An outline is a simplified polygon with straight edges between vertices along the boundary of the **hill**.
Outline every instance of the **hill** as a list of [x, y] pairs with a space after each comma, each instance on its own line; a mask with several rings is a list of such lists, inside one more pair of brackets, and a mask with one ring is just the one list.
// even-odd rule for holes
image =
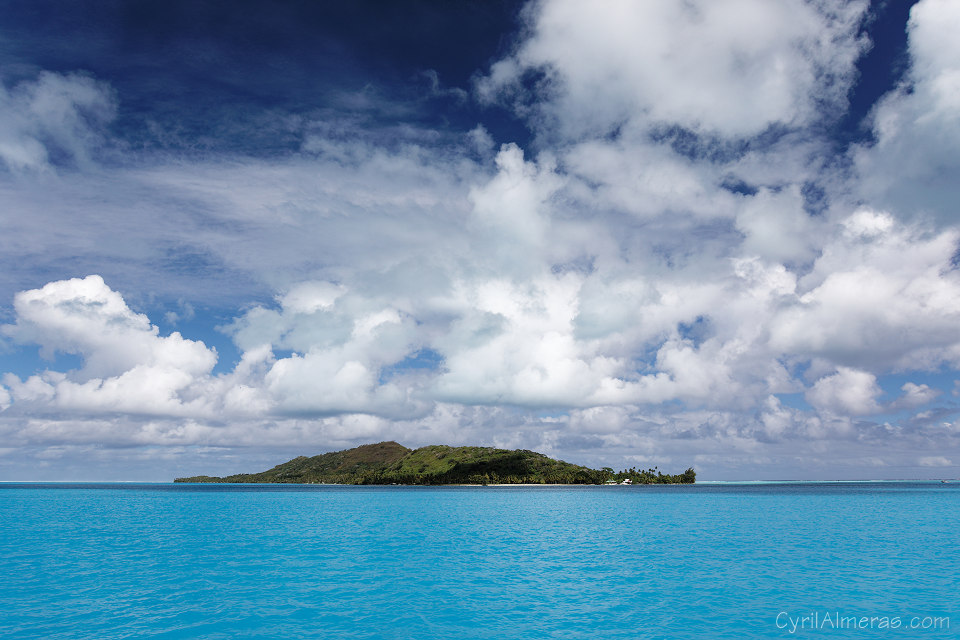
[[651, 470], [637, 472], [633, 469], [615, 473], [610, 469], [597, 470], [553, 459], [543, 454], [527, 450], [510, 450], [485, 447], [433, 445], [411, 450], [395, 442], [389, 441], [310, 457], [300, 456], [266, 471], [250, 474], [239, 474], [223, 477], [201, 476], [178, 478], [174, 482], [215, 483], [316, 483], [339, 484], [599, 484], [612, 480], [621, 481], [629, 477], [633, 483], [691, 483], [696, 480], [693, 468], [680, 475], [667, 475]]
[[300, 456], [266, 471], [250, 474], [239, 474], [223, 477], [200, 476], [189, 478], [177, 478], [175, 482], [277, 483], [309, 483], [364, 484], [356, 481], [382, 472], [410, 454], [411, 450], [393, 441], [363, 445], [352, 449], [324, 454], [311, 457]]

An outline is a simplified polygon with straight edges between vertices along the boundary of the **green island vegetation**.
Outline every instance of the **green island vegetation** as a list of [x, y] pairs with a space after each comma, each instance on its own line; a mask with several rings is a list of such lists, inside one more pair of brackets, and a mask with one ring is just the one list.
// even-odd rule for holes
[[695, 482], [696, 472], [691, 468], [678, 475], [663, 474], [655, 468], [641, 471], [633, 468], [617, 472], [608, 467], [597, 470], [553, 459], [543, 454], [527, 450], [510, 450], [487, 447], [433, 445], [411, 450], [395, 442], [389, 441], [310, 457], [300, 456], [266, 471], [250, 474], [238, 474], [222, 477], [200, 476], [176, 478], [174, 482], [193, 483], [280, 483], [377, 485], [392, 484], [414, 485], [499, 484], [690, 484]]

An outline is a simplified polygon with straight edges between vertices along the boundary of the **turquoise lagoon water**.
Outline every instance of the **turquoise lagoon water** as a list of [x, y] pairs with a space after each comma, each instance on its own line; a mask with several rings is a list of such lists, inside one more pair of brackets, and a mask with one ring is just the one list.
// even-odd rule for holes
[[646, 487], [382, 487], [142, 484], [0, 485], [0, 638], [74, 639], [153, 638], [359, 638], [384, 639], [513, 638], [628, 639], [659, 638], [960, 638], [960, 552], [960, 485], [932, 483], [815, 483]]

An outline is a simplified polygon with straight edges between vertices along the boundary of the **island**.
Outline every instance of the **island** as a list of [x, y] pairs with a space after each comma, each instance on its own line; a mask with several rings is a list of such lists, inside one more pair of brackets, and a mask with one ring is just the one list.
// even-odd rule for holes
[[261, 473], [237, 474], [223, 477], [201, 476], [175, 478], [175, 483], [277, 483], [370, 485], [557, 484], [693, 484], [697, 475], [692, 468], [675, 475], [661, 473], [657, 468], [642, 470], [632, 468], [617, 472], [607, 466], [598, 470], [561, 461], [533, 451], [500, 449], [491, 447], [431, 445], [412, 450], [392, 440], [310, 457], [300, 456]]

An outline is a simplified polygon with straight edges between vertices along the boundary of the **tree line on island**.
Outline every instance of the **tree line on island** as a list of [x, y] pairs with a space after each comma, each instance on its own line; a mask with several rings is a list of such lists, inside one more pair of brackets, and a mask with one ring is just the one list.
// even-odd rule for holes
[[664, 474], [656, 468], [644, 470], [632, 468], [617, 472], [607, 466], [598, 470], [553, 459], [543, 454], [527, 450], [510, 450], [485, 447], [432, 445], [413, 450], [391, 441], [309, 457], [300, 456], [266, 471], [250, 474], [237, 474], [223, 477], [201, 476], [176, 478], [175, 482], [200, 483], [280, 483], [378, 485], [391, 484], [418, 485], [487, 484], [693, 484], [697, 477], [692, 467], [680, 474]]

